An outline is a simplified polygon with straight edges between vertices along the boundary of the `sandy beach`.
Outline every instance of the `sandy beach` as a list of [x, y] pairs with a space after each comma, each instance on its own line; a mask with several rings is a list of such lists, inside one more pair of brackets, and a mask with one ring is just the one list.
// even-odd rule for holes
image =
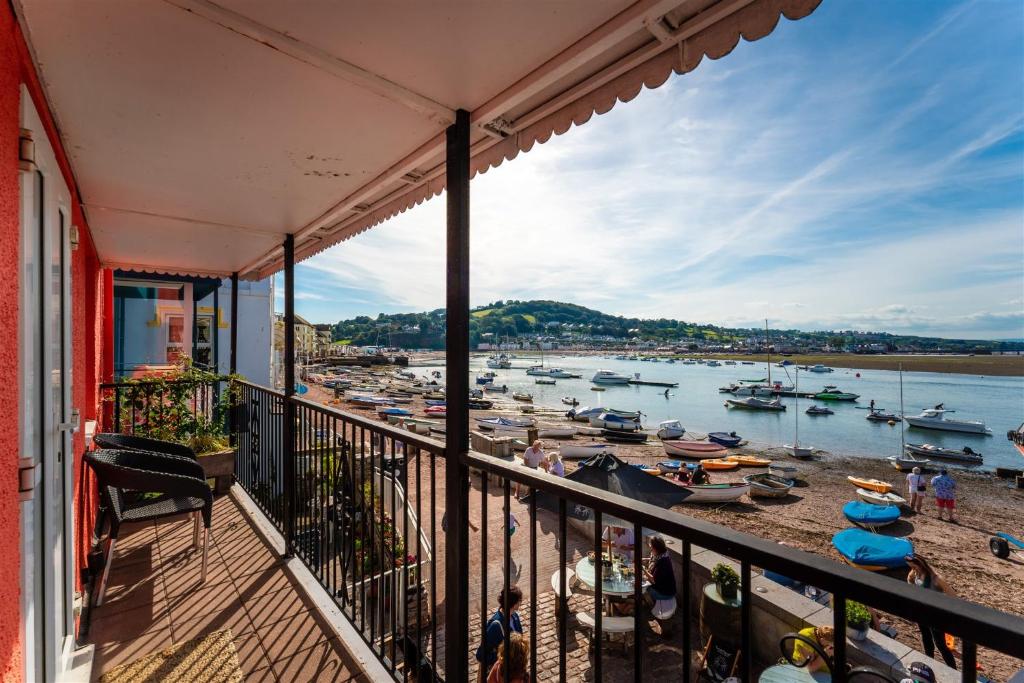
[[[889, 535], [910, 537], [917, 553], [927, 558], [961, 597], [995, 608], [1024, 615], [1019, 596], [1024, 594], [1024, 557], [1015, 556], [1003, 561], [990, 554], [987, 541], [994, 532], [1004, 531], [1020, 537], [1024, 520], [1024, 491], [1011, 490], [1009, 483], [990, 474], [953, 469], [959, 491], [957, 524], [936, 519], [934, 501], [930, 499], [920, 515], [904, 511], [904, 519], [882, 531]], [[885, 461], [821, 452], [801, 466], [807, 473], [808, 485], [794, 489], [786, 499], [771, 500], [743, 498], [739, 503], [720, 506], [689, 505], [676, 507], [677, 511], [775, 541], [782, 542], [840, 561], [830, 542], [834, 533], [851, 526], [840, 511], [844, 503], [855, 498], [855, 489], [845, 478], [850, 474], [889, 481], [902, 491], [905, 475], [896, 471]], [[616, 454], [626, 462], [652, 464], [667, 458], [657, 437], [652, 436], [646, 445], [615, 445]], [[1022, 664], [996, 652], [978, 651], [985, 675], [1003, 681]], [[900, 642], [920, 649], [917, 625], [893, 618]], [[754, 453], [780, 461], [795, 462], [779, 448], [750, 444], [734, 452]], [[519, 414], [518, 407], [501, 396], [501, 410], [471, 411], [474, 417]], [[741, 468], [730, 472], [711, 472], [714, 481], [740, 481], [744, 475], [765, 470], [753, 468]], [[569, 424], [560, 409], [538, 409], [540, 422]], [[310, 386], [310, 398], [327, 403], [333, 395], [318, 386]], [[356, 409], [343, 400], [334, 406], [376, 420], [374, 411]], [[425, 405], [418, 395], [406, 408], [421, 417]], [[599, 442], [588, 437], [576, 437], [571, 443]], [[559, 441], [547, 439], [546, 448], [557, 448]], [[578, 466], [573, 462], [566, 462], [567, 474]]]

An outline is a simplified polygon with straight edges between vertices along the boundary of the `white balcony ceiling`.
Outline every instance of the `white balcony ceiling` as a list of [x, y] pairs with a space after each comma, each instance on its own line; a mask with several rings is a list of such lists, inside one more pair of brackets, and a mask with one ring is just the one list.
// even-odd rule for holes
[[782, 14], [794, 20], [809, 14], [821, 0], [421, 0], [340, 1], [208, 0], [15, 0], [69, 156], [101, 259], [108, 266], [150, 271], [264, 277], [280, 268], [283, 236], [295, 233], [298, 258], [310, 256], [444, 189], [444, 131], [458, 108], [471, 111], [474, 172], [482, 171], [633, 96], [642, 86], [657, 87], [672, 74], [693, 70], [704, 56], [721, 57], [742, 37], [753, 41], [771, 32]]

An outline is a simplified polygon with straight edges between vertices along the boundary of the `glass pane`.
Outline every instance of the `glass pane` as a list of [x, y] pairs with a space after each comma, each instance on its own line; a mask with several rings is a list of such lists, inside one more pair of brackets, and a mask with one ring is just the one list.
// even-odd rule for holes
[[169, 316], [167, 320], [168, 328], [168, 344], [182, 344], [184, 340], [184, 316]]
[[197, 336], [197, 344], [209, 344], [212, 339], [212, 318], [208, 317], [201, 317], [198, 319]]

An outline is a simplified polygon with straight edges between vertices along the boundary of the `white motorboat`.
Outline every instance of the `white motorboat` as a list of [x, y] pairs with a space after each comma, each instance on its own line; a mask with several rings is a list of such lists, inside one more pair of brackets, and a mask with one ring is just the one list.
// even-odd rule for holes
[[685, 433], [685, 429], [678, 420], [663, 421], [659, 423], [659, 428], [656, 435], [663, 440], [671, 440], [681, 438]]
[[822, 373], [829, 373], [834, 372], [832, 368], [825, 366], [821, 364], [817, 364], [806, 368], [807, 372]]
[[925, 470], [931, 461], [928, 459], [920, 459], [908, 454], [904, 456], [893, 455], [887, 458], [890, 463], [899, 471], [910, 471], [915, 467], [919, 467]]
[[549, 370], [540, 365], [529, 367], [526, 371], [526, 375], [537, 376], [542, 376], [546, 377], [549, 376]]
[[486, 363], [487, 367], [495, 369], [510, 369], [512, 365], [511, 361], [506, 354], [502, 354], [498, 355], [494, 355], [489, 358]]
[[581, 375], [573, 373], [560, 368], [552, 368], [548, 371], [548, 375], [553, 378], [560, 378], [564, 379], [579, 378]]
[[718, 361], [713, 359], [707, 361], [706, 366], [709, 367], [718, 367], [722, 364]]
[[906, 505], [906, 499], [892, 492], [882, 493], [862, 488], [858, 488], [856, 492], [859, 499], [865, 502], [877, 505]]
[[771, 401], [755, 397], [748, 397], [742, 400], [730, 399], [726, 400], [727, 405], [734, 408], [752, 410], [777, 411], [785, 411], [786, 407], [778, 398]]
[[591, 381], [596, 384], [621, 385], [626, 385], [630, 382], [630, 377], [607, 370], [598, 370], [592, 378]]
[[909, 456], [929, 456], [938, 460], [944, 460], [974, 465], [983, 464], [983, 455], [966, 446], [959, 450], [943, 448], [929, 444], [915, 444], [907, 443], [904, 447], [905, 453]]
[[557, 381], [553, 378], [547, 377], [538, 377], [535, 381], [536, 384], [543, 385], [555, 385]]
[[982, 421], [959, 420], [946, 418], [946, 414], [956, 411], [943, 409], [943, 404], [939, 404], [935, 408], [925, 409], [917, 416], [905, 416], [906, 423], [913, 427], [945, 431], [950, 431], [981, 434], [990, 434], [991, 432]]

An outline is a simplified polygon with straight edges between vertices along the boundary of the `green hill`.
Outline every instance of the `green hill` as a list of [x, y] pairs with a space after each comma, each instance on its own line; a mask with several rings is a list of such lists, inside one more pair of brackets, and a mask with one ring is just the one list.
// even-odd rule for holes
[[[546, 300], [505, 300], [478, 307], [470, 313], [470, 339], [473, 349], [479, 343], [521, 338], [581, 339], [610, 344], [635, 339], [668, 344], [687, 343], [727, 344], [748, 339], [763, 339], [764, 328], [731, 328], [666, 319], [642, 319], [611, 315], [575, 304]], [[340, 321], [333, 326], [333, 340], [350, 340], [350, 344], [440, 349], [444, 347], [445, 309], [437, 309], [429, 312], [366, 316]], [[981, 352], [1024, 349], [1024, 344], [1009, 342], [984, 342], [892, 335], [881, 332], [775, 330], [770, 331], [775, 345], [795, 344], [805, 348], [826, 346], [865, 349], [873, 345], [876, 350], [894, 350], [899, 346], [912, 346], [919, 350], [936, 350]]]

